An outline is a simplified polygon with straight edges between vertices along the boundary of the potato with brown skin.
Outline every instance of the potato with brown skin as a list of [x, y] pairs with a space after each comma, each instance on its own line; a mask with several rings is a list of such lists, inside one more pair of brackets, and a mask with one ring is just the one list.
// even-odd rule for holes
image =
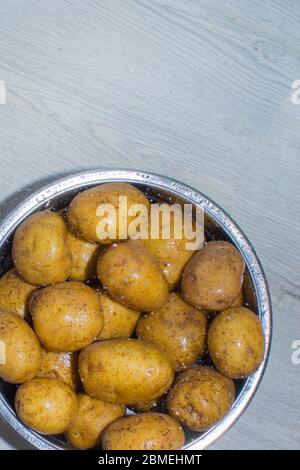
[[168, 390], [173, 381], [174, 374], [171, 366], [164, 354], [152, 344], [134, 339], [115, 339], [94, 343], [88, 347], [81, 351], [79, 358], [79, 369], [80, 377], [86, 392], [89, 396], [113, 403], [126, 404], [133, 404], [145, 401], [150, 401], [159, 397]]
[[31, 308], [34, 329], [41, 342], [46, 349], [55, 352], [73, 352], [84, 348], [97, 338], [103, 327], [103, 316], [101, 311], [99, 298], [97, 292], [90, 287], [78, 282], [72, 282], [70, 281], [47, 287], [41, 290], [38, 295], [34, 297]]
[[99, 252], [100, 248], [98, 244], [90, 242], [80, 237], [73, 233], [71, 229], [67, 227], [67, 241], [69, 248], [71, 252], [72, 260], [72, 267], [71, 271], [69, 275], [69, 279], [75, 281], [85, 281], [92, 278], [96, 275], [96, 269]]
[[29, 325], [18, 314], [2, 310], [0, 312], [0, 343], [4, 346], [1, 348], [4, 356], [0, 362], [0, 377], [7, 382], [17, 384], [27, 381], [33, 378], [40, 368], [42, 355], [40, 344], [37, 337]]
[[61, 216], [51, 211], [43, 211], [30, 216], [20, 224], [15, 233], [13, 241], [12, 255], [15, 266], [21, 277], [31, 284], [44, 286], [64, 281], [67, 279], [71, 271], [71, 266], [72, 262], [71, 255], [67, 242], [67, 230], [64, 222]]
[[211, 357], [217, 369], [224, 375], [233, 379], [238, 379], [247, 377], [255, 372], [261, 364], [264, 354], [264, 337], [261, 325], [258, 316], [250, 310], [244, 307], [234, 307], [225, 310], [217, 315], [210, 326], [208, 336], [208, 346]]
[[68, 429], [65, 435], [68, 442], [76, 448], [83, 449], [89, 449], [94, 447], [100, 443], [100, 436], [104, 429], [111, 423], [125, 415], [125, 409], [124, 405], [114, 404], [91, 398], [85, 394], [81, 393], [77, 395], [79, 408], [76, 418]]
[[[136, 242], [141, 244], [157, 258], [159, 264], [167, 279], [170, 289], [172, 289], [177, 285], [181, 278], [184, 267], [193, 254], [195, 250], [188, 249], [187, 244], [189, 244], [195, 240], [190, 240], [185, 236], [184, 225], [182, 223], [181, 238], [177, 238], [177, 234], [174, 229], [174, 224], [176, 220], [176, 216], [174, 216], [174, 212], [170, 212], [170, 220], [160, 217], [158, 238], [153, 238], [150, 233], [151, 228], [149, 223], [149, 234], [147, 239], [138, 239]], [[164, 232], [167, 228], [166, 234], [167, 238], [164, 238]], [[182, 219], [182, 214], [180, 211], [180, 216]], [[196, 230], [194, 226], [192, 230]]]
[[185, 442], [185, 435], [180, 425], [171, 417], [165, 414], [149, 412], [144, 414], [129, 416], [118, 420], [111, 424], [106, 430], [103, 435], [102, 442], [102, 446], [104, 450], [175, 450], [182, 448]]
[[103, 292], [99, 292], [100, 302], [104, 320], [104, 326], [98, 338], [99, 340], [119, 338], [127, 338], [131, 336], [135, 329], [136, 324], [140, 316], [140, 312], [138, 312], [122, 305], [120, 303], [113, 299]]
[[131, 240], [121, 243], [116, 243], [109, 247], [105, 253], [99, 257], [97, 269], [98, 276], [102, 284], [117, 301], [131, 309], [139, 311], [154, 311], [159, 309], [167, 300], [169, 289], [167, 281], [156, 259], [148, 251]]
[[147, 340], [162, 349], [176, 371], [181, 371], [191, 366], [198, 358], [204, 354], [207, 329], [207, 321], [205, 312], [194, 308], [189, 305], [176, 293], [171, 293], [167, 301], [160, 310], [142, 316], [138, 322], [136, 332], [139, 339]]
[[181, 287], [182, 295], [187, 302], [195, 307], [219, 311], [231, 306], [237, 297], [241, 289], [245, 264], [242, 257], [233, 245], [224, 241], [213, 241], [207, 243], [203, 248], [194, 254], [187, 264], [184, 270]]
[[46, 435], [56, 435], [65, 432], [70, 426], [76, 417], [78, 410], [78, 403], [76, 395], [72, 390], [70, 386], [59, 380], [50, 378], [36, 378], [21, 385], [16, 392], [15, 403], [16, 412], [19, 418], [23, 423], [34, 430]]
[[231, 305], [231, 307], [239, 307], [244, 305], [244, 300], [243, 289], [241, 289], [236, 299], [235, 300]]
[[[119, 240], [121, 236], [119, 222], [119, 212], [120, 202], [119, 197], [123, 196], [127, 197], [127, 204], [128, 210], [134, 204], [143, 204], [148, 212], [150, 208], [150, 203], [146, 196], [139, 190], [130, 184], [114, 182], [102, 184], [84, 191], [76, 196], [71, 202], [68, 208], [67, 215], [69, 223], [77, 233], [87, 240], [104, 244], [111, 244], [115, 240]], [[116, 220], [116, 236], [112, 238], [107, 235], [107, 227], [101, 230], [98, 225], [106, 219], [112, 224], [115, 221], [107, 215], [97, 215], [97, 210], [101, 204], [110, 204], [115, 208]], [[135, 220], [138, 216], [128, 215], [126, 229], [128, 229], [129, 224]]]
[[76, 353], [60, 353], [52, 352], [42, 348], [42, 361], [40, 369], [36, 377], [42, 377], [55, 378], [64, 382], [68, 384], [72, 389], [76, 391], [79, 383], [78, 364], [78, 358]]
[[23, 318], [29, 313], [29, 300], [30, 296], [37, 288], [36, 286], [29, 283], [22, 279], [16, 269], [12, 269], [2, 276], [0, 280], [0, 309], [4, 309], [12, 312], [17, 314]]
[[159, 400], [160, 399], [155, 399], [157, 400], [147, 401], [143, 401], [131, 406], [131, 408], [138, 412], [148, 412], [156, 408], [157, 408]]
[[235, 387], [233, 381], [223, 376], [209, 367], [201, 366], [189, 369], [179, 376], [174, 386], [167, 395], [167, 407], [169, 414], [177, 420], [184, 426], [193, 431], [202, 432], [222, 419], [228, 412], [233, 403], [235, 395]]

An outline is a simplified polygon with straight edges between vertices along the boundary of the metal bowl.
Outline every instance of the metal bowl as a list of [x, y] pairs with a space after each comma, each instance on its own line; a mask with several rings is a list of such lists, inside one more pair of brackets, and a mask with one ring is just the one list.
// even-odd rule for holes
[[[25, 200], [2, 221], [0, 228], [0, 247], [1, 271], [5, 272], [12, 266], [11, 255], [11, 243], [13, 234], [18, 225], [33, 212], [49, 208], [59, 209], [67, 205], [78, 192], [95, 185], [112, 181], [119, 182], [126, 182], [136, 185], [152, 199], [171, 202], [190, 203], [200, 206], [205, 211], [205, 221], [208, 238], [228, 240], [234, 244], [244, 258], [246, 265], [246, 283], [247, 287], [246, 300], [260, 317], [265, 339], [265, 353], [263, 362], [258, 371], [246, 380], [236, 381], [237, 393], [235, 401], [228, 415], [220, 422], [204, 433], [187, 433], [187, 442], [185, 448], [191, 450], [201, 450], [207, 448], [216, 440], [225, 433], [244, 411], [257, 389], [265, 370], [270, 350], [272, 327], [272, 316], [270, 296], [266, 279], [260, 263], [251, 245], [241, 230], [225, 212], [207, 197], [199, 192], [181, 183], [171, 179], [153, 174], [134, 171], [123, 170], [113, 171], [93, 171], [76, 174], [59, 180], [43, 188]], [[69, 445], [60, 437], [45, 437], [33, 431], [21, 423], [15, 413], [13, 403], [15, 387], [1, 381], [0, 386], [0, 417], [30, 444], [39, 449], [70, 449]]]

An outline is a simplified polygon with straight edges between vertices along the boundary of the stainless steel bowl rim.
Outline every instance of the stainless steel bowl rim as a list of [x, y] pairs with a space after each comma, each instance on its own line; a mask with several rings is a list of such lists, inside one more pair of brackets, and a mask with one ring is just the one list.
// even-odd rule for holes
[[[14, 231], [19, 224], [33, 212], [48, 204], [55, 199], [69, 191], [107, 182], [125, 182], [144, 185], [152, 188], [170, 191], [174, 196], [183, 197], [190, 202], [203, 208], [215, 221], [233, 241], [245, 260], [252, 281], [255, 289], [259, 315], [265, 336], [265, 353], [263, 362], [257, 372], [247, 379], [242, 391], [228, 414], [222, 421], [194, 440], [192, 444], [184, 447], [189, 450], [201, 450], [208, 447], [227, 431], [245, 410], [256, 391], [265, 371], [270, 351], [272, 332], [272, 311], [269, 290], [265, 275], [259, 260], [253, 248], [247, 238], [236, 224], [224, 210], [202, 193], [182, 183], [170, 178], [151, 173], [124, 169], [125, 170], [98, 170], [81, 172], [57, 180], [39, 190], [27, 198], [5, 217], [0, 226], [0, 247]], [[14, 411], [8, 406], [1, 393], [0, 398], [0, 417], [21, 436], [37, 449], [50, 450], [65, 448], [62, 444], [49, 442], [46, 437], [39, 434], [22, 424], [16, 416]]]

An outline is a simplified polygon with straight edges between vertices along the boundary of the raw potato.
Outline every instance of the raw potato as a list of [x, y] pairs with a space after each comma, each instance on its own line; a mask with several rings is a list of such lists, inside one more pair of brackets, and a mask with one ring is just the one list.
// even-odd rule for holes
[[184, 270], [182, 282], [182, 294], [185, 300], [195, 307], [219, 311], [231, 306], [237, 297], [241, 289], [245, 264], [242, 257], [233, 245], [224, 241], [213, 241], [208, 243], [200, 250], [194, 254], [187, 264]]
[[171, 293], [167, 301], [159, 311], [149, 313], [141, 317], [138, 322], [136, 331], [138, 338], [146, 340], [161, 348], [166, 355], [176, 371], [181, 371], [191, 366], [198, 358], [204, 354], [207, 328], [207, 322], [205, 312], [195, 309], [182, 300], [180, 296], [175, 293]]
[[154, 311], [159, 309], [167, 300], [169, 288], [166, 278], [158, 264], [157, 260], [145, 249], [133, 241], [129, 240], [125, 242], [113, 244], [99, 259], [97, 269], [98, 276], [103, 285], [114, 298], [122, 304], [132, 309], [139, 311]]
[[235, 395], [235, 387], [233, 381], [223, 376], [214, 370], [208, 367], [201, 366], [193, 368], [187, 370], [180, 375], [176, 383], [167, 396], [167, 406], [169, 414], [190, 430], [201, 432], [205, 430], [222, 419], [229, 411], [233, 403]]
[[17, 228], [13, 242], [12, 255], [15, 266], [22, 277], [29, 283], [42, 286], [58, 283], [66, 280], [70, 274], [72, 261], [70, 251], [67, 242], [67, 230], [64, 222], [61, 216], [51, 211], [43, 211], [30, 216]]
[[185, 442], [185, 435], [180, 425], [172, 418], [166, 414], [149, 412], [144, 414], [129, 416], [118, 420], [110, 425], [104, 433], [102, 440], [102, 446], [104, 450], [176, 450], [181, 448]]
[[45, 350], [47, 349], [42, 349], [42, 361], [40, 369], [36, 377], [42, 377], [55, 378], [60, 380], [70, 385], [73, 390], [76, 390], [79, 382], [78, 367], [78, 358], [76, 353], [58, 353]]
[[35, 334], [27, 322], [18, 315], [14, 313], [0, 310], [0, 341], [4, 355], [3, 359], [0, 363], [0, 377], [7, 382], [17, 384], [30, 380], [37, 374], [41, 364], [42, 353], [40, 344]]
[[113, 403], [126, 404], [133, 404], [145, 401], [150, 401], [159, 397], [168, 390], [172, 383], [174, 374], [171, 366], [164, 354], [150, 343], [133, 339], [115, 339], [94, 343], [81, 352], [79, 358], [79, 369], [81, 380], [87, 394], [94, 398], [96, 398]]
[[[134, 204], [141, 204], [145, 206], [147, 214], [150, 208], [150, 203], [146, 196], [139, 190], [130, 184], [124, 183], [106, 183], [87, 190], [77, 195], [72, 201], [69, 206], [67, 214], [68, 220], [71, 225], [77, 233], [87, 240], [101, 243], [102, 244], [111, 244], [115, 240], [120, 239], [119, 214], [119, 196], [127, 197], [127, 205], [128, 209]], [[107, 234], [107, 227], [103, 226], [103, 230], [100, 230], [99, 222], [100, 224], [104, 216], [112, 225], [115, 221], [107, 214], [103, 216], [97, 214], [97, 209], [102, 204], [110, 204], [115, 208], [116, 218], [116, 230], [115, 237], [110, 238]], [[138, 217], [138, 213], [136, 216], [128, 216], [128, 224], [125, 224], [126, 232], [129, 224]]]
[[100, 333], [103, 327], [103, 316], [101, 311], [99, 298], [97, 292], [90, 287], [78, 282], [65, 282], [56, 285], [47, 287], [39, 291], [38, 295], [34, 296], [31, 309], [34, 329], [41, 342], [46, 349], [55, 352], [71, 352], [82, 349], [96, 339]]
[[0, 309], [4, 309], [12, 312], [17, 314], [23, 318], [29, 313], [29, 300], [30, 296], [37, 288], [36, 286], [26, 282], [26, 281], [21, 278], [16, 269], [12, 269], [2, 276], [0, 280]]
[[144, 401], [136, 404], [131, 407], [136, 411], [143, 412], [148, 412], [154, 409], [158, 406], [158, 399], [150, 401]]
[[217, 369], [224, 375], [233, 379], [245, 378], [254, 373], [258, 368], [263, 360], [264, 352], [264, 338], [262, 328], [257, 315], [250, 310], [244, 307], [230, 308], [217, 315], [210, 326], [208, 336], [208, 346], [211, 357]]
[[100, 302], [104, 320], [104, 326], [98, 338], [99, 340], [118, 338], [127, 338], [131, 336], [135, 329], [136, 324], [140, 316], [140, 312], [138, 312], [122, 305], [115, 300], [110, 298], [109, 296], [102, 292], [99, 292]]
[[79, 407], [78, 413], [75, 419], [65, 434], [68, 442], [75, 447], [81, 449], [88, 449], [94, 447], [100, 443], [100, 436], [103, 430], [111, 423], [124, 415], [125, 411], [125, 407], [122, 405], [108, 403], [103, 401], [91, 398], [87, 395], [82, 393], [77, 395]]
[[71, 252], [72, 260], [72, 268], [69, 277], [70, 280], [77, 281], [85, 281], [92, 278], [96, 275], [96, 269], [97, 261], [99, 253], [99, 245], [95, 243], [90, 242], [80, 237], [73, 233], [71, 229], [67, 227], [67, 241], [69, 248]]
[[232, 303], [231, 307], [236, 307], [243, 306], [244, 302], [244, 299], [243, 290], [241, 289], [237, 297], [233, 303]]
[[[166, 277], [171, 290], [177, 285], [181, 277], [185, 265], [193, 254], [195, 250], [188, 249], [186, 246], [195, 240], [189, 240], [185, 235], [183, 228], [184, 228], [184, 224], [182, 224], [181, 238], [175, 238], [174, 223], [177, 220], [172, 211], [170, 214], [170, 233], [168, 238], [164, 239], [163, 236], [165, 228], [169, 227], [168, 219], [164, 222], [163, 217], [160, 217], [160, 226], [159, 239], [152, 238], [149, 230], [149, 235], [147, 239], [141, 239], [136, 241], [139, 243], [152, 253], [153, 255], [157, 257], [160, 266]], [[201, 239], [200, 247], [204, 241]], [[182, 219], [182, 212], [180, 212], [180, 216]], [[192, 230], [196, 230], [194, 226]]]
[[74, 420], [78, 411], [78, 403], [76, 395], [69, 386], [60, 380], [49, 378], [36, 378], [21, 385], [16, 393], [15, 404], [17, 414], [22, 422], [34, 430], [46, 435], [55, 435], [63, 433], [67, 430]]

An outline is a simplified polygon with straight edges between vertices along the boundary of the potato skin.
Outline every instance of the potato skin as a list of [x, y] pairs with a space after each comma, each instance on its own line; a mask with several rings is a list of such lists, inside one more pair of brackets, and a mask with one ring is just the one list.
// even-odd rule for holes
[[247, 377], [256, 371], [262, 362], [264, 354], [264, 337], [261, 325], [258, 316], [250, 310], [245, 307], [234, 307], [225, 310], [217, 315], [210, 326], [208, 336], [208, 346], [211, 357], [217, 369], [224, 375], [233, 379], [243, 378]]
[[176, 450], [181, 448], [185, 442], [185, 435], [180, 425], [172, 418], [166, 414], [149, 412], [143, 414], [128, 416], [118, 420], [111, 424], [103, 434], [102, 443], [103, 450]]
[[161, 348], [169, 360], [176, 371], [181, 371], [189, 367], [196, 361], [198, 357], [204, 355], [207, 326], [207, 322], [205, 313], [192, 307], [184, 302], [180, 296], [175, 293], [171, 293], [167, 301], [160, 310], [142, 316], [138, 322], [136, 330], [138, 338], [146, 340]]
[[42, 355], [40, 344], [37, 337], [29, 325], [18, 314], [2, 310], [0, 312], [0, 341], [5, 344], [5, 364], [0, 364], [0, 377], [7, 382], [17, 384], [27, 381], [33, 378], [40, 368]]
[[60, 380], [49, 378], [36, 378], [21, 385], [16, 392], [15, 403], [16, 411], [19, 418], [22, 422], [31, 428], [45, 435], [56, 435], [65, 432], [74, 420], [78, 411], [78, 403], [76, 395], [69, 386]]
[[[97, 242], [103, 244], [111, 244], [115, 240], [108, 238], [100, 238], [97, 234], [97, 226], [102, 218], [96, 215], [97, 209], [100, 204], [110, 204], [116, 208], [116, 221], [117, 225], [116, 236], [116, 241], [120, 237], [118, 221], [119, 219], [119, 196], [127, 196], [127, 204], [129, 209], [132, 204], [143, 204], [149, 211], [150, 203], [146, 196], [139, 190], [130, 184], [129, 183], [107, 183], [88, 189], [77, 195], [71, 202], [68, 208], [67, 215], [69, 223], [77, 233], [87, 240]], [[128, 215], [128, 225], [135, 218]]]
[[42, 361], [40, 369], [36, 377], [43, 377], [54, 378], [60, 380], [69, 385], [75, 392], [79, 383], [78, 366], [78, 358], [76, 353], [60, 353], [52, 352], [42, 348]]
[[183, 296], [186, 301], [195, 307], [219, 311], [229, 307], [236, 299], [241, 289], [245, 264], [240, 254], [232, 244], [224, 241], [213, 241], [207, 243], [203, 248], [194, 254], [187, 264], [184, 270], [181, 287]]
[[167, 300], [169, 289], [167, 281], [156, 259], [147, 251], [142, 247], [130, 240], [125, 242], [113, 244], [99, 259], [97, 269], [98, 276], [103, 285], [108, 291], [117, 301], [131, 309], [139, 311], [150, 311], [158, 310]]
[[61, 216], [51, 211], [43, 211], [30, 216], [20, 224], [15, 233], [13, 242], [12, 255], [15, 266], [20, 275], [29, 283], [43, 286], [58, 283], [66, 280], [70, 274], [72, 261], [70, 251], [67, 242], [67, 230], [64, 222]]
[[22, 279], [16, 269], [12, 269], [2, 276], [0, 280], [0, 309], [4, 309], [12, 312], [17, 314], [23, 318], [29, 313], [29, 300], [30, 296], [37, 288], [36, 286], [29, 283]]
[[162, 218], [160, 218], [160, 227], [159, 238], [155, 239], [150, 236], [146, 239], [140, 239], [135, 241], [143, 246], [157, 258], [160, 266], [165, 275], [171, 290], [180, 282], [184, 267], [195, 251], [186, 248], [186, 244], [191, 242], [194, 240], [188, 240], [185, 235], [184, 230], [182, 230], [182, 239], [175, 239], [174, 228], [174, 213], [170, 212], [170, 237], [166, 239], [162, 239], [164, 226]]
[[73, 281], [85, 281], [92, 278], [96, 275], [96, 266], [100, 248], [98, 244], [90, 242], [80, 237], [73, 233], [71, 229], [67, 226], [67, 242], [71, 253], [72, 259], [72, 267], [69, 275], [69, 279]]
[[79, 407], [77, 415], [75, 419], [68, 429], [65, 435], [68, 442], [76, 448], [83, 449], [93, 448], [100, 443], [100, 436], [103, 430], [111, 423], [124, 415], [125, 411], [125, 407], [122, 405], [108, 403], [103, 401], [91, 398], [85, 394], [81, 393], [77, 395]]
[[94, 343], [80, 352], [79, 360], [79, 371], [82, 383], [86, 392], [89, 396], [113, 403], [126, 404], [130, 405], [144, 401], [150, 401], [155, 399], [168, 390], [172, 383], [174, 374], [171, 366], [164, 354], [150, 343], [133, 339], [115, 339]]
[[127, 338], [131, 336], [135, 329], [136, 324], [140, 316], [140, 312], [138, 312], [122, 305], [115, 300], [111, 298], [103, 292], [99, 292], [100, 302], [104, 320], [104, 325], [103, 329], [98, 337], [99, 340], [119, 338]]
[[232, 303], [230, 307], [239, 307], [244, 305], [244, 300], [243, 289], [241, 289], [237, 297], [233, 303]]
[[235, 394], [235, 387], [233, 381], [223, 376], [209, 367], [201, 366], [189, 369], [179, 376], [174, 386], [167, 395], [167, 407], [169, 414], [179, 421], [183, 425], [191, 430], [200, 432], [205, 430], [223, 418], [228, 412], [233, 403]]
[[156, 408], [157, 407], [159, 402], [159, 398], [151, 401], [143, 401], [136, 404], [131, 407], [136, 411], [141, 412], [149, 412]]
[[70, 281], [47, 287], [39, 291], [38, 295], [34, 296], [31, 309], [34, 329], [41, 342], [46, 349], [55, 352], [73, 352], [82, 348], [88, 345], [97, 338], [103, 326], [103, 316], [100, 307], [99, 298], [96, 291], [90, 287], [78, 282]]

